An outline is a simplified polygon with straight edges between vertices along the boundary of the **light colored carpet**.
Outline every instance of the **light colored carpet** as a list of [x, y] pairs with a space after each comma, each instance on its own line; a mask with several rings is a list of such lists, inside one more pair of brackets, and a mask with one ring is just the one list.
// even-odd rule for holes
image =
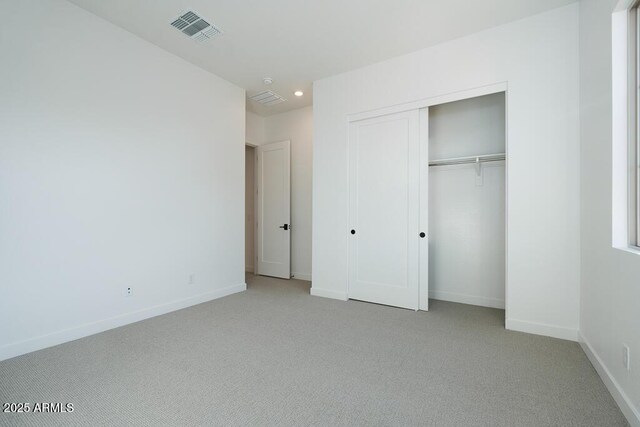
[[248, 291], [44, 350], [0, 362], [0, 402], [73, 402], [75, 410], [72, 414], [0, 414], [0, 425], [126, 425], [149, 426], [174, 425], [366, 425], [395, 426], [418, 425], [454, 426], [626, 426], [625, 419], [577, 343], [503, 330], [504, 311], [436, 301], [427, 314], [354, 301], [344, 302], [309, 296], [309, 282], [248, 276]]

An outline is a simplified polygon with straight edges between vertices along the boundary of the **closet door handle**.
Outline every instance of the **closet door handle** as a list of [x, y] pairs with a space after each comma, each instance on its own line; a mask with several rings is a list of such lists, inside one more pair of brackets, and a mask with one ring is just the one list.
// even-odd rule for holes
[[287, 224], [282, 225], [284, 226], [280, 226], [278, 227], [285, 230], [285, 231], [289, 229], [289, 225]]
[[419, 238], [425, 238], [426, 236], [427, 235], [423, 232], [420, 232], [419, 236], [421, 237]]
[[353, 229], [351, 229], [350, 233], [353, 235], [357, 232]]

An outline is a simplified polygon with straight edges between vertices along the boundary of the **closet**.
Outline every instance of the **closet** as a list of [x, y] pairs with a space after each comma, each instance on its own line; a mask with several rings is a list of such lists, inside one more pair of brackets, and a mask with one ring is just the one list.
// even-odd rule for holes
[[506, 155], [505, 132], [505, 93], [499, 92], [445, 103], [420, 105], [395, 112], [374, 113], [349, 121], [349, 226], [347, 231], [348, 253], [348, 298], [417, 310], [428, 309], [428, 298], [503, 308], [505, 291], [505, 181]]
[[505, 290], [505, 128], [505, 99], [504, 92], [435, 106], [429, 108], [429, 185], [428, 190], [429, 204], [429, 298], [499, 308], [504, 308]]

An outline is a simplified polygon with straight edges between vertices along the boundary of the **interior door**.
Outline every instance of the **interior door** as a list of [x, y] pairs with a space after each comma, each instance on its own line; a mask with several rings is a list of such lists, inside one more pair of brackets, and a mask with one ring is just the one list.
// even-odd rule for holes
[[415, 110], [351, 122], [349, 131], [350, 215], [349, 246], [349, 298], [417, 310], [419, 306], [420, 218], [420, 158], [419, 111]]
[[289, 279], [290, 277], [290, 141], [284, 141], [267, 144], [257, 147], [257, 158], [256, 179], [258, 195], [257, 212], [258, 219], [257, 230], [257, 274]]

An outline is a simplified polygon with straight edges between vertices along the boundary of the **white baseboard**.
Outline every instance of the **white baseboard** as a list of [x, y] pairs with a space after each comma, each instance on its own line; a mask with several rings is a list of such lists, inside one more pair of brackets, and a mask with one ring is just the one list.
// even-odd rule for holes
[[0, 361], [67, 342], [153, 317], [216, 299], [246, 290], [246, 284], [243, 283], [176, 301], [158, 305], [140, 310], [85, 324], [18, 342], [13, 343], [0, 347]]
[[439, 300], [487, 307], [494, 308], [503, 309], [505, 308], [505, 304], [504, 300], [464, 294], [435, 290], [429, 291], [429, 298]]
[[612, 375], [602, 360], [595, 352], [593, 348], [590, 344], [580, 332], [578, 332], [578, 340], [583, 350], [599, 375], [607, 388], [632, 427], [640, 427], [640, 409], [634, 405], [632, 401], [626, 394]]
[[348, 300], [348, 296], [346, 292], [342, 292], [317, 288], [312, 286], [310, 292], [311, 295], [316, 296], [334, 299], [345, 301]]
[[545, 324], [541, 323], [537, 323], [507, 318], [505, 324], [507, 330], [511, 330], [562, 339], [573, 341], [578, 341], [578, 330], [574, 329]]
[[311, 281], [311, 274], [309, 273], [292, 272], [292, 277], [299, 280], [310, 281]]

